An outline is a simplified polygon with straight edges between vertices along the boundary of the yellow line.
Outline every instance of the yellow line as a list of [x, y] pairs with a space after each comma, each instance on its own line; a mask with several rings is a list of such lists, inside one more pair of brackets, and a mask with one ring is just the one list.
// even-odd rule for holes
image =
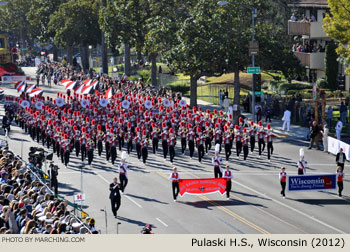
[[244, 218], [228, 209], [221, 205], [211, 200], [205, 196], [201, 195], [199, 195], [197, 196], [204, 200], [215, 206], [216, 206], [222, 211], [228, 214], [236, 219], [241, 222], [249, 226], [254, 229], [263, 234], [269, 234], [269, 232], [253, 223]]
[[[235, 213], [221, 205], [211, 200], [205, 196], [203, 195], [196, 195], [200, 198], [205, 201], [206, 201], [215, 206], [220, 210], [231, 216], [235, 219], [249, 226], [254, 229], [263, 234], [269, 234], [269, 232], [262, 228], [258, 226], [244, 218]], [[159, 175], [167, 179], [168, 179], [167, 175], [164, 172], [160, 171], [156, 173], [160, 174]]]

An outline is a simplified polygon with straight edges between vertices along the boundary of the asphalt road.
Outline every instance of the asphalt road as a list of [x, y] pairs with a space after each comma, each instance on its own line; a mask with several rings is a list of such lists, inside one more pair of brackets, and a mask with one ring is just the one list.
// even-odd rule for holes
[[[55, 155], [54, 160], [59, 166], [59, 194], [72, 201], [73, 195], [81, 190], [81, 177], [83, 181], [83, 192], [86, 196], [83, 208], [90, 216], [95, 218], [97, 229], [105, 234], [105, 214], [101, 209], [107, 208], [107, 233], [117, 233], [117, 223], [120, 222], [119, 233], [124, 234], [137, 234], [146, 223], [152, 223], [154, 232], [158, 234], [221, 233], [254, 234], [267, 233], [287, 234], [322, 233], [350, 233], [350, 211], [348, 211], [350, 203], [350, 189], [349, 176], [345, 176], [343, 198], [339, 198], [336, 191], [288, 192], [284, 200], [280, 195], [280, 186], [278, 176], [281, 165], [286, 166], [288, 175], [297, 174], [296, 163], [299, 157], [299, 149], [302, 145], [305, 150], [305, 155], [310, 167], [306, 174], [335, 173], [335, 159], [333, 155], [314, 150], [307, 150], [307, 143], [303, 141], [303, 137], [290, 136], [277, 138], [273, 145], [275, 149], [271, 163], [267, 163], [266, 151], [261, 159], [257, 159], [257, 152], [249, 156], [248, 161], [238, 160], [232, 155], [229, 163], [234, 175], [232, 187], [231, 200], [227, 201], [225, 196], [214, 194], [203, 196], [189, 196], [179, 197], [177, 202], [173, 202], [171, 187], [171, 183], [168, 179], [173, 165], [168, 161], [163, 160], [161, 150], [156, 155], [150, 154], [146, 165], [136, 159], [134, 151], [127, 160], [129, 167], [129, 182], [126, 189], [126, 194], [122, 196], [122, 205], [118, 213], [120, 219], [114, 219], [110, 207], [108, 186], [114, 176], [118, 176], [116, 165], [106, 162], [104, 153], [99, 159], [96, 152], [92, 167], [83, 167], [81, 162], [72, 152], [70, 165], [66, 169]], [[200, 165], [196, 155], [192, 161], [188, 155], [182, 155], [177, 147], [174, 163], [178, 168], [181, 178], [204, 178], [213, 177], [213, 169], [211, 165], [211, 158], [214, 153], [213, 148]], [[20, 128], [13, 126], [10, 134], [9, 145], [12, 150], [26, 159], [30, 146], [41, 146], [31, 140], [29, 136], [24, 134]], [[43, 95], [55, 96], [58, 90], [63, 91], [62, 87], [54, 86]], [[4, 85], [5, 93], [16, 95], [16, 90], [9, 85]], [[0, 105], [0, 114], [4, 115], [4, 107]], [[118, 149], [117, 163], [121, 154]], [[350, 169], [346, 164], [345, 173]]]

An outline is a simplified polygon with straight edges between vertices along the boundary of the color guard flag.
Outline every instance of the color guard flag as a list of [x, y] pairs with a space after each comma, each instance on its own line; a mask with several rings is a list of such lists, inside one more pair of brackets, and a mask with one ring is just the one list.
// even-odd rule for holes
[[111, 88], [110, 88], [106, 91], [105, 96], [105, 98], [109, 99], [113, 97], [112, 96], [114, 95], [113, 89]]
[[180, 189], [179, 193], [181, 197], [185, 194], [196, 195], [205, 194], [209, 194], [213, 193], [218, 192], [223, 195], [226, 191], [226, 183], [227, 179], [223, 178], [210, 178], [206, 179], [180, 179], [179, 182], [179, 187]]

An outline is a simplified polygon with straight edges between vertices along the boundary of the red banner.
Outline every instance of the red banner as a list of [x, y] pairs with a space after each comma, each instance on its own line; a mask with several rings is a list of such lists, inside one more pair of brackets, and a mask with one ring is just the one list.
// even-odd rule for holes
[[179, 193], [182, 197], [185, 194], [197, 195], [202, 194], [208, 194], [218, 192], [222, 194], [226, 193], [226, 183], [227, 179], [223, 178], [209, 178], [207, 179], [180, 179], [179, 182], [179, 187], [180, 189]]

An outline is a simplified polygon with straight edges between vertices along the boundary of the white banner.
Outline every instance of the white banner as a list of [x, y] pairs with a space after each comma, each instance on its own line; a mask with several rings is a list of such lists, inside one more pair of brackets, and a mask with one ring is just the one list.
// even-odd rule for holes
[[333, 154], [336, 155], [338, 153], [339, 149], [339, 143], [340, 141], [334, 138], [328, 136], [327, 138], [328, 146], [328, 152]]
[[350, 152], [349, 154], [350, 149], [350, 145], [347, 144], [341, 141], [339, 141], [339, 149], [341, 148], [343, 149], [343, 153], [345, 153], [347, 161], [348, 160], [350, 160]]
[[2, 76], [0, 80], [1, 83], [16, 83], [20, 81], [30, 81], [31, 79], [31, 77], [29, 76]]

